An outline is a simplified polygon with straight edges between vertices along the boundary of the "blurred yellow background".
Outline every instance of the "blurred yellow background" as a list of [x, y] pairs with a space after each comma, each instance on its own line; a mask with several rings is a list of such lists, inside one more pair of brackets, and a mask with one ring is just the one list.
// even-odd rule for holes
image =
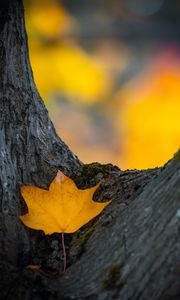
[[180, 55], [179, 49], [180, 25], [179, 20], [180, 6], [177, 0], [168, 4], [162, 0], [137, 0], [115, 1], [101, 0], [97, 1], [83, 0], [66, 0], [62, 1], [54, 0], [25, 0], [25, 16], [29, 42], [30, 57], [35, 80], [40, 93], [45, 102], [59, 135], [79, 158], [84, 162], [97, 161], [103, 163], [111, 162], [123, 169], [159, 167], [170, 159], [180, 146]]

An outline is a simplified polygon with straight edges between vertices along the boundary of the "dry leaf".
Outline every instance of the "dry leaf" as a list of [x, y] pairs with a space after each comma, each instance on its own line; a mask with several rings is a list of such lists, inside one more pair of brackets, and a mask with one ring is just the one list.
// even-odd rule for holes
[[41, 267], [41, 265], [35, 265], [29, 264], [31, 265], [27, 265], [26, 268], [27, 269], [35, 270], [39, 270]]
[[43, 230], [47, 234], [51, 234], [55, 232], [70, 233], [74, 232], [89, 221], [100, 213], [111, 201], [104, 203], [98, 203], [93, 201], [92, 198], [95, 191], [99, 185], [85, 190], [79, 190], [71, 179], [65, 176], [61, 183], [56, 177], [52, 182], [48, 191], [34, 186], [21, 186], [21, 193], [28, 207], [28, 214], [20, 217], [23, 223], [27, 226], [34, 229], [39, 230]]

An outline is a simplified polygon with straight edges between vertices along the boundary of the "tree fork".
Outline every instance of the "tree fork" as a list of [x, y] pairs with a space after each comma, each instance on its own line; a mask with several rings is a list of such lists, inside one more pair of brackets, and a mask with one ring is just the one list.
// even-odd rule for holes
[[[180, 218], [180, 156], [179, 151], [173, 160], [161, 169], [142, 171], [120, 171], [116, 168], [104, 169], [99, 167], [97, 172], [92, 171], [92, 166], [84, 166], [56, 134], [47, 112], [35, 86], [28, 56], [27, 40], [24, 23], [22, 0], [2, 0], [0, 4], [0, 204], [0, 277], [0, 293], [1, 299], [50, 299], [95, 299], [107, 300], [111, 299], [134, 300], [147, 299], [160, 300], [179, 299], [180, 291], [180, 262], [179, 258], [180, 248], [179, 222]], [[98, 178], [98, 172], [104, 174], [104, 189], [101, 190], [100, 199], [104, 196], [113, 199], [112, 203], [101, 217], [95, 221], [93, 229], [82, 232], [82, 238], [78, 245], [82, 247], [81, 251], [75, 255], [74, 261], [61, 278], [50, 278], [40, 273], [22, 268], [29, 258], [31, 247], [28, 233], [19, 221], [20, 207], [19, 185], [24, 184], [30, 184], [47, 188], [59, 168], [67, 175], [77, 179], [79, 175], [88, 176], [88, 182], [94, 182], [93, 174]], [[77, 247], [72, 245], [71, 253]]]

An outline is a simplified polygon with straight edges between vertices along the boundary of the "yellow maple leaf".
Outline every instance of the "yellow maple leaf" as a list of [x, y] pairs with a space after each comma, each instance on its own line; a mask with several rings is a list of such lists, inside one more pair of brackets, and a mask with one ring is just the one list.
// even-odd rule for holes
[[55, 232], [64, 233], [70, 233], [74, 232], [89, 221], [100, 213], [111, 201], [103, 203], [94, 202], [92, 198], [95, 191], [98, 188], [99, 184], [91, 188], [83, 190], [78, 189], [74, 183], [71, 179], [65, 176], [60, 183], [57, 176], [50, 185], [49, 190], [45, 190], [34, 186], [21, 186], [21, 193], [28, 207], [29, 213], [19, 217], [25, 225], [31, 228], [38, 230], [43, 230], [45, 234], [51, 234]]

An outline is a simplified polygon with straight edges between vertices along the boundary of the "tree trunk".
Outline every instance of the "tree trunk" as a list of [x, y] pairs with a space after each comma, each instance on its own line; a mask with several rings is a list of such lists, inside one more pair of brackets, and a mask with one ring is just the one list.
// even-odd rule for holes
[[[116, 179], [107, 179], [106, 185], [109, 181], [109, 191], [113, 202], [95, 224], [90, 232], [86, 231], [76, 245], [72, 246], [72, 250], [79, 244], [83, 246], [83, 250], [75, 263], [70, 267], [62, 278], [51, 284], [60, 297], [65, 296], [70, 300], [72, 296], [76, 299], [97, 299], [101, 300], [120, 299], [124, 300], [155, 299], [168, 300], [180, 299], [180, 152], [173, 161], [164, 168], [160, 169], [150, 170], [143, 174], [143, 170], [127, 176], [123, 171]], [[140, 188], [139, 193], [136, 189]]]
[[[49, 119], [47, 111], [39, 95], [34, 82], [28, 56], [27, 40], [24, 23], [23, 5], [21, 0], [6, 0], [0, 2], [0, 199], [1, 203], [0, 212], [0, 251], [1, 273], [8, 274], [8, 270], [12, 267], [23, 263], [27, 258], [29, 254], [29, 239], [25, 230], [19, 220], [20, 206], [19, 186], [22, 184], [31, 184], [47, 188], [57, 171], [59, 169], [69, 176], [76, 176], [81, 172], [82, 164], [78, 159], [56, 135], [53, 125]], [[0, 280], [3, 285], [5, 281]]]
[[[180, 299], [180, 154], [178, 153], [164, 168], [141, 171], [121, 171], [116, 167], [109, 165], [103, 166], [99, 164], [83, 165], [78, 159], [57, 136], [43, 103], [36, 89], [29, 62], [26, 36], [24, 24], [22, 0], [5, 0], [0, 3], [0, 149], [0, 199], [1, 203], [0, 214], [0, 277], [1, 299], [38, 299], [77, 299], [94, 299], [103, 300], [120, 299], [124, 300], [151, 299]], [[66, 174], [74, 178], [79, 186], [85, 187], [93, 184], [103, 178], [101, 187], [95, 196], [101, 201], [112, 198], [112, 202], [101, 216], [88, 224], [71, 237], [68, 254], [69, 258], [69, 267], [64, 275], [59, 276], [39, 270], [29, 270], [24, 268], [31, 255], [31, 235], [19, 221], [19, 216], [21, 208], [21, 199], [18, 188], [22, 184], [29, 184], [47, 188], [59, 168]]]

